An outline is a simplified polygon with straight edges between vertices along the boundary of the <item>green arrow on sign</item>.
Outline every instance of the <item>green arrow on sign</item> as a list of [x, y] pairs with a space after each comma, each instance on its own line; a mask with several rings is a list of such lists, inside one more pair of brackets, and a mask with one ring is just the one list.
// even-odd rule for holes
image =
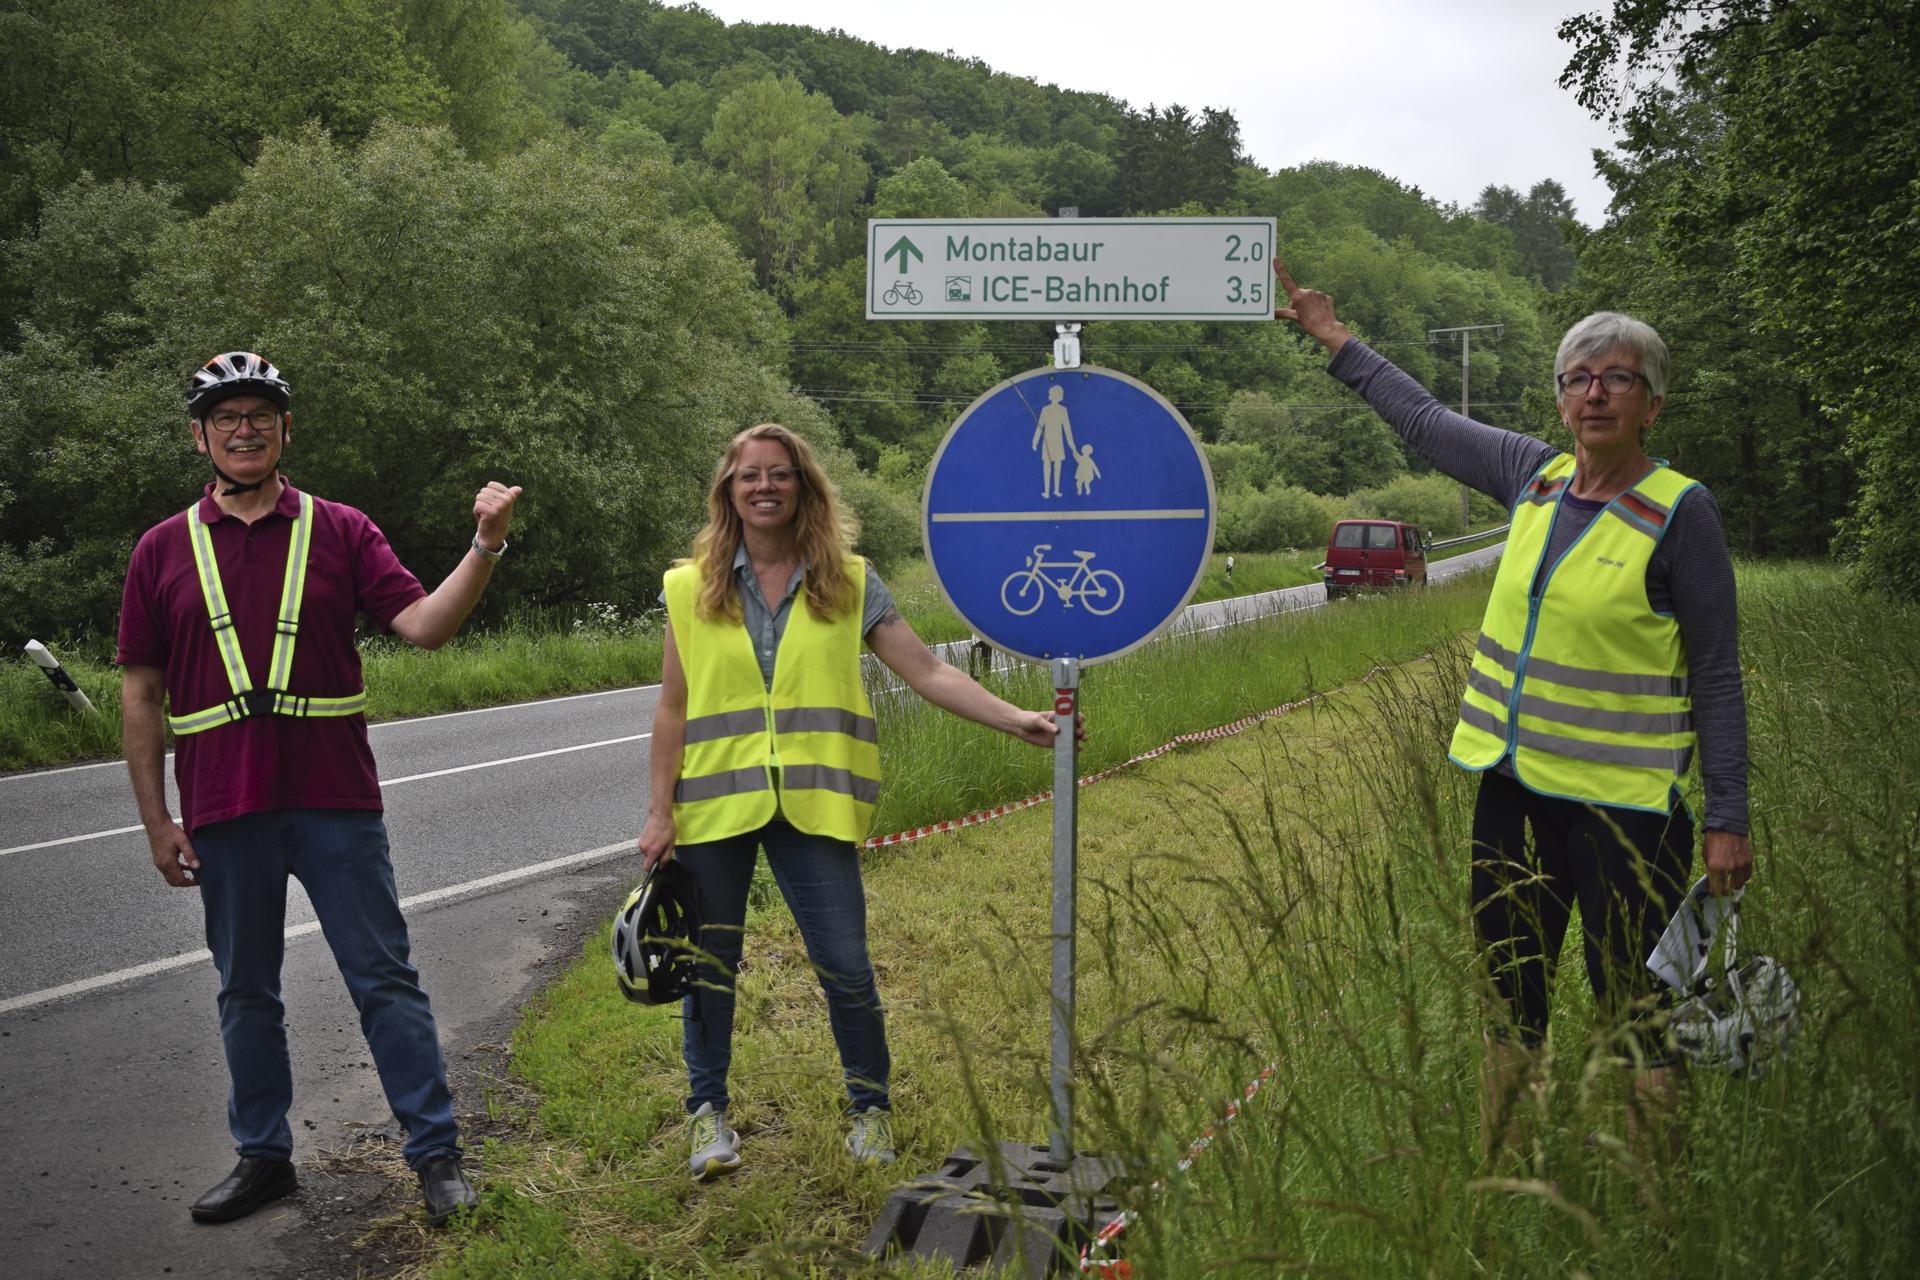
[[900, 259], [899, 272], [904, 275], [908, 270], [908, 255], [924, 261], [924, 254], [904, 235], [883, 254], [883, 262], [890, 260], [897, 254]]

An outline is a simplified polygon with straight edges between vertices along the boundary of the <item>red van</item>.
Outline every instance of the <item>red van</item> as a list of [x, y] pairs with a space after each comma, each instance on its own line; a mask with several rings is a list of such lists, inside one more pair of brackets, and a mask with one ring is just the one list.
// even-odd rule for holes
[[1420, 531], [1413, 525], [1381, 520], [1343, 520], [1336, 523], [1330, 536], [1324, 569], [1324, 583], [1329, 600], [1357, 589], [1414, 585], [1425, 585], [1427, 577], [1426, 555]]

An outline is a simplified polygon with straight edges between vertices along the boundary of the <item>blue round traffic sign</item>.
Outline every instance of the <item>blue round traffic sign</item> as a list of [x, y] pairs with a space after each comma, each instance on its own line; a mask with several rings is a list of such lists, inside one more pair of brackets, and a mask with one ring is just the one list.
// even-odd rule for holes
[[1151, 387], [1111, 369], [1035, 369], [1006, 380], [974, 401], [948, 431], [928, 471], [922, 526], [929, 563], [947, 600], [975, 632], [1008, 653], [1035, 661], [1071, 656], [1089, 664], [1120, 656], [1150, 639], [1177, 617], [1204, 574], [1213, 539], [1215, 511], [1212, 479], [1203, 448], [1182, 415]]

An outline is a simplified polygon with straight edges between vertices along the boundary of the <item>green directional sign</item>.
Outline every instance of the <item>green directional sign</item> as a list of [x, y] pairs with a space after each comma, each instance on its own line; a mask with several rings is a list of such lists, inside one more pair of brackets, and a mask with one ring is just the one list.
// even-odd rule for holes
[[866, 314], [869, 319], [1034, 319], [1066, 322], [1109, 319], [1271, 320], [1274, 303], [1272, 269], [1276, 231], [1274, 218], [875, 219], [869, 222]]

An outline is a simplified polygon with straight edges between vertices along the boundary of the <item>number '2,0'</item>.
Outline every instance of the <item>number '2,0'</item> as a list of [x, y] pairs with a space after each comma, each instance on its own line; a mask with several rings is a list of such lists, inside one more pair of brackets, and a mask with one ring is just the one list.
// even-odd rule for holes
[[1240, 262], [1245, 261], [1258, 262], [1264, 260], [1265, 244], [1257, 240], [1249, 244], [1243, 244], [1242, 236], [1229, 234], [1226, 238], [1227, 248], [1223, 261]]

